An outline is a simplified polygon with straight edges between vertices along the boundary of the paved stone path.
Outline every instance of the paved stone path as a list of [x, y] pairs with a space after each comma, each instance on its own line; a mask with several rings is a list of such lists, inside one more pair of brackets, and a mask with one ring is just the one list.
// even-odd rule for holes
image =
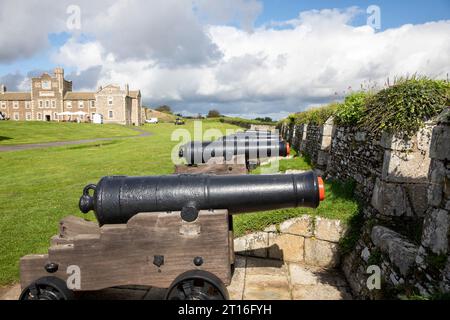
[[68, 145], [75, 145], [79, 144], [95, 142], [100, 141], [106, 141], [137, 138], [149, 136], [153, 133], [137, 128], [129, 128], [135, 131], [142, 133], [140, 135], [132, 136], [128, 136], [105, 138], [88, 139], [71, 141], [62, 141], [42, 143], [29, 144], [15, 145], [6, 145], [0, 146], [0, 152], [15, 151], [43, 148], [54, 147]]
[[[276, 260], [236, 256], [236, 267], [232, 282], [228, 289], [232, 300], [264, 300], [268, 299], [279, 300], [336, 300], [351, 299], [350, 290], [342, 274], [338, 270], [314, 267], [296, 263], [285, 263]], [[163, 299], [166, 289], [135, 286], [129, 287], [111, 288], [95, 292], [86, 292], [81, 295], [80, 299], [96, 300], [100, 299], [125, 300], [158, 300]], [[16, 300], [20, 294], [19, 284], [9, 288], [0, 289], [0, 300]]]

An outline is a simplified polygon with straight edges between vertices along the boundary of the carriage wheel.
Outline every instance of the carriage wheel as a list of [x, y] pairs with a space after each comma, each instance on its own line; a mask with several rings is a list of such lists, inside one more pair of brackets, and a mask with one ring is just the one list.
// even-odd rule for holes
[[229, 299], [228, 293], [222, 281], [215, 275], [205, 271], [199, 270], [192, 270], [182, 274], [175, 279], [168, 290], [166, 296], [166, 300], [225, 300]]
[[21, 294], [19, 300], [70, 300], [74, 299], [74, 292], [68, 289], [65, 281], [61, 279], [54, 277], [44, 277], [37, 280], [24, 289]]

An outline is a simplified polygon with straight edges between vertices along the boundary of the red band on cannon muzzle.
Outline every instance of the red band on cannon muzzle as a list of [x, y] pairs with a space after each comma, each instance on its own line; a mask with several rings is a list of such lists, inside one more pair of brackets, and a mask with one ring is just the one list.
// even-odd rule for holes
[[319, 195], [320, 202], [321, 200], [322, 202], [325, 198], [325, 192], [324, 183], [322, 177], [319, 176], [318, 179]]

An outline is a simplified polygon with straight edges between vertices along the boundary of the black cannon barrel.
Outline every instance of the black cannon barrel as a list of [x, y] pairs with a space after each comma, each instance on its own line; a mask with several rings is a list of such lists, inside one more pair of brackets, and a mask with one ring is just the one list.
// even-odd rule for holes
[[245, 155], [246, 160], [280, 156], [284, 157], [290, 154], [290, 147], [287, 142], [276, 140], [257, 139], [239, 140], [235, 139], [231, 140], [226, 139], [224, 140], [218, 140], [211, 142], [206, 142], [194, 141], [181, 146], [179, 152], [179, 156], [184, 158], [188, 164], [199, 164], [208, 162], [212, 157], [222, 157], [228, 160], [237, 155]]
[[[297, 174], [259, 175], [187, 175], [147, 176], [139, 177], [111, 176], [103, 177], [97, 185], [89, 185], [85, 187], [79, 205], [82, 212], [86, 213], [93, 209], [100, 225], [125, 223], [133, 216], [141, 212], [182, 211], [187, 209], [194, 210], [228, 209], [230, 214], [261, 211], [284, 208], [303, 207], [316, 208], [324, 197], [323, 184], [322, 179], [312, 171], [307, 173]], [[93, 196], [89, 194], [90, 190], [94, 190]]]

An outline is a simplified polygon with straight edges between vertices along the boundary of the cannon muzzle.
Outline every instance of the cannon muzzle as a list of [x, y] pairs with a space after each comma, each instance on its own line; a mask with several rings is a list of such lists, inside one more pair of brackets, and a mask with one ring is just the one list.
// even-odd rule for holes
[[89, 185], [85, 187], [79, 205], [82, 212], [87, 213], [93, 209], [100, 225], [126, 223], [131, 217], [142, 212], [181, 211], [182, 218], [187, 221], [192, 221], [196, 219], [198, 210], [227, 209], [232, 214], [261, 211], [285, 208], [304, 207], [316, 208], [324, 197], [324, 188], [322, 179], [312, 171], [307, 173], [295, 174], [261, 175], [227, 175], [223, 176], [209, 175], [178, 175], [134, 177], [120, 176], [111, 176], [103, 177], [97, 185]]

